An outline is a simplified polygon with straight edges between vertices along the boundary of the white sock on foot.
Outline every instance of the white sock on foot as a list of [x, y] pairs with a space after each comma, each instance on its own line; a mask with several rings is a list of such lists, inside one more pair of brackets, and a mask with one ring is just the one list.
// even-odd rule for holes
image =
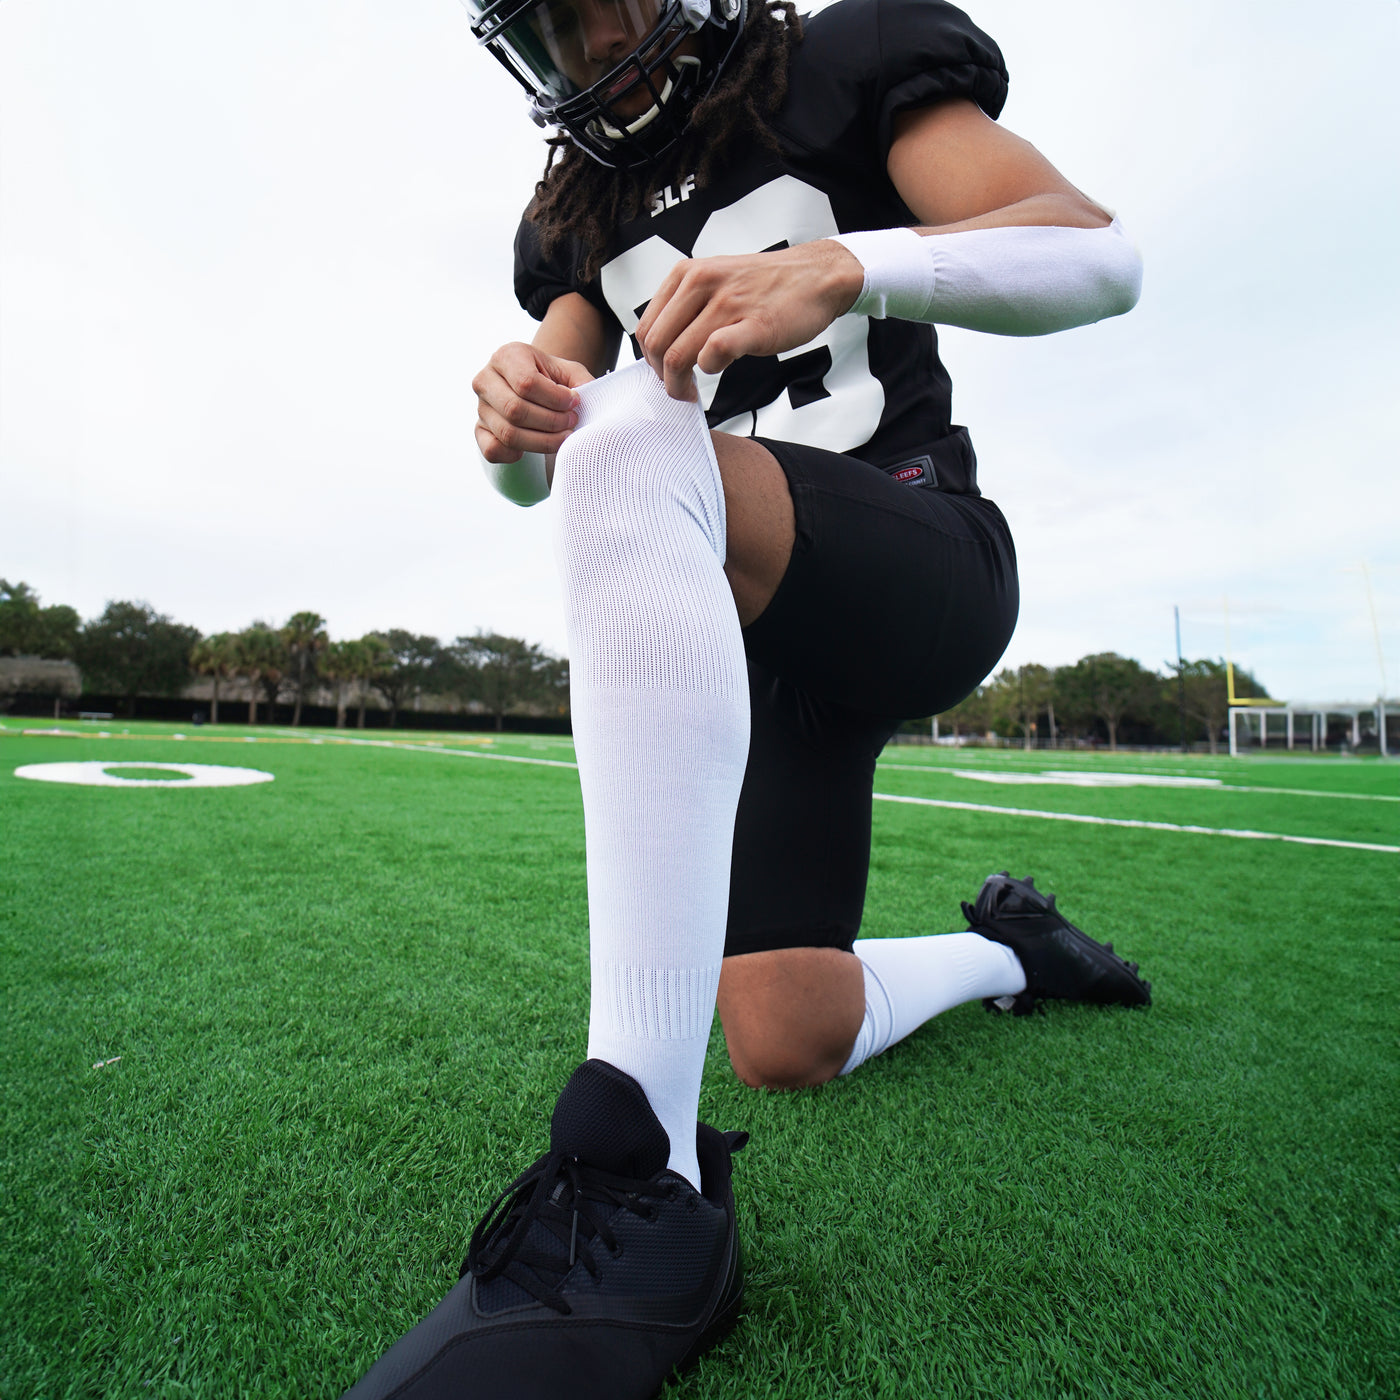
[[670, 1168], [700, 1186], [695, 1137], [699, 1092], [723, 954], [734, 820], [747, 757], [749, 730], [747, 673], [741, 631], [723, 566], [726, 553], [724, 497], [701, 407], [671, 399], [650, 367], [640, 362], [582, 388], [579, 425], [557, 457], [552, 493], [558, 509], [556, 544], [567, 614], [573, 726], [585, 812], [592, 979], [588, 1052], [637, 1079], [671, 1140]]
[[971, 932], [935, 936], [878, 940], [856, 940], [853, 949], [862, 962], [866, 1001], [865, 1016], [850, 1057], [840, 1073], [845, 1074], [905, 1037], [937, 1014], [970, 1000], [1016, 994], [1026, 988], [1025, 974], [1012, 949]]

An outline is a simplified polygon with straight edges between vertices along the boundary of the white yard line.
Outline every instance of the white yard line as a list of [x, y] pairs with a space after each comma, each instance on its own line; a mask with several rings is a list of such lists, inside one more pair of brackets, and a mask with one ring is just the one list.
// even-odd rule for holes
[[[980, 812], [1102, 825], [1225, 836], [1239, 839], [1272, 840], [1308, 845], [1328, 846], [1400, 854], [1400, 847], [1244, 830], [1225, 829], [1052, 812], [876, 793], [873, 797], [885, 801]], [[338, 742], [368, 746], [384, 747], [452, 756], [512, 762], [577, 770], [578, 764], [566, 761], [531, 758], [385, 740], [368, 740], [344, 738]]]
[[[892, 802], [978, 812], [1089, 824], [1231, 837], [1236, 839], [1269, 840], [1305, 845], [1333, 847], [1400, 854], [1400, 846], [1395, 846], [1238, 829], [1228, 829], [997, 806], [964, 802], [875, 793], [875, 799]], [[353, 738], [348, 736], [327, 736], [323, 742], [430, 753], [448, 756], [578, 770], [577, 762], [484, 752], [475, 749], [449, 748], [439, 744], [419, 744], [400, 741]], [[935, 769], [930, 766], [883, 764], [879, 767], [918, 771], [958, 772], [954, 769]], [[1259, 791], [1263, 789], [1237, 789], [1243, 791]]]
[[433, 753], [450, 756], [542, 766], [549, 766], [577, 770], [577, 762], [484, 752], [472, 749], [451, 748], [438, 744], [418, 744], [400, 741], [363, 739], [338, 736], [334, 738], [327, 738], [325, 742]]
[[[1400, 803], [1400, 796], [1241, 785], [1221, 783], [1189, 789], [1193, 791], [1244, 792]], [[970, 772], [975, 773], [981, 781], [996, 782], [995, 773], [1005, 771], [1019, 785], [1024, 785], [1029, 774], [1024, 770], [1002, 770], [878, 762], [876, 768], [910, 772], [927, 772], [963, 776]], [[1084, 772], [1090, 779], [1097, 770], [1086, 768]], [[1140, 776], [1153, 776], [1144, 770]], [[1112, 784], [1104, 784], [1105, 789], [1111, 788]]]
[[1380, 794], [1361, 794], [1330, 791], [1308, 790], [1237, 785], [1225, 785], [1223, 790], [1257, 792], [1281, 795], [1293, 795], [1400, 803], [1400, 796]]
[[1027, 817], [1087, 824], [1220, 836], [1241, 839], [1277, 841], [1314, 846], [1322, 846], [1400, 854], [1400, 846], [1348, 841], [1329, 838], [1308, 837], [1240, 829], [1229, 829], [1169, 823], [986, 805], [957, 801], [874, 793], [875, 799], [892, 802], [1012, 816]]

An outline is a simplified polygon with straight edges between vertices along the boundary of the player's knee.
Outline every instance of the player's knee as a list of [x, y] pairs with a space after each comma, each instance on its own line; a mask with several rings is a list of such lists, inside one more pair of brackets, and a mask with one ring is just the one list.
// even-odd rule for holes
[[647, 435], [646, 424], [632, 420], [603, 418], [578, 429], [566, 439], [556, 457], [555, 493], [562, 507], [578, 506], [595, 508], [612, 504], [620, 497], [634, 497], [637, 493], [637, 476], [656, 447], [655, 440]]
[[794, 1045], [771, 1044], [749, 1047], [730, 1042], [728, 1047], [731, 1063], [738, 1078], [749, 1088], [777, 1091], [813, 1087], [827, 1082], [838, 1075], [849, 1055], [850, 1047], [823, 1042]]
[[574, 431], [557, 454], [553, 486], [560, 542], [567, 556], [591, 560], [584, 583], [611, 562], [634, 558], [646, 537], [656, 531], [656, 501], [646, 482], [647, 452], [656, 450], [648, 441], [642, 423], [605, 419]]

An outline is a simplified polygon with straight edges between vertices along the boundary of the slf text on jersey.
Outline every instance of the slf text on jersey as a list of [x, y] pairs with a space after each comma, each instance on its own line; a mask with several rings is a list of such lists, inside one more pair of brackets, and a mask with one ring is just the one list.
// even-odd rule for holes
[[695, 174], [687, 175], [680, 183], [678, 195], [675, 187], [669, 185], [656, 192], [653, 197], [650, 212], [653, 218], [689, 199], [695, 189]]

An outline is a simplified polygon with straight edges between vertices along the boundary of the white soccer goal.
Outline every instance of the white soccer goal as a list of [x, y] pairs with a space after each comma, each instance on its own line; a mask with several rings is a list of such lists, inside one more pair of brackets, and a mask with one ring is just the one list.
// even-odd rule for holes
[[1382, 757], [1391, 752], [1386, 726], [1400, 715], [1400, 702], [1382, 699], [1370, 702], [1345, 701], [1283, 702], [1273, 705], [1232, 706], [1228, 713], [1229, 752], [1233, 756], [1265, 752], [1272, 748], [1292, 751], [1299, 748], [1321, 751], [1327, 747], [1329, 729], [1340, 719], [1349, 726], [1346, 741], [1354, 752], [1366, 741], [1375, 738]]

